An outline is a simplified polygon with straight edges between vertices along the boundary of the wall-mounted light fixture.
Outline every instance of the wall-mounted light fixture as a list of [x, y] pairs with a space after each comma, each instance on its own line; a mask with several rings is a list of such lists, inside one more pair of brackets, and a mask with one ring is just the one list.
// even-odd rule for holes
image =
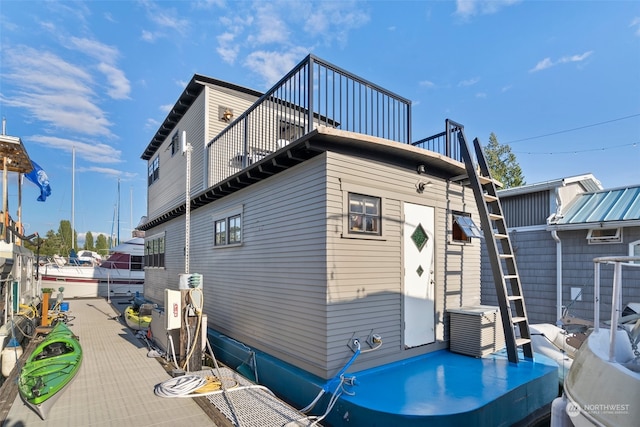
[[230, 122], [234, 115], [232, 110], [229, 108], [224, 107], [220, 107], [219, 109], [220, 115], [219, 113], [220, 120], [226, 122], [226, 123]]
[[417, 167], [417, 173], [420, 174], [426, 174], [426, 166], [423, 164], [419, 164]]
[[420, 180], [416, 182], [415, 186], [418, 193], [423, 193], [426, 187], [430, 187], [433, 185], [431, 181], [428, 181]]

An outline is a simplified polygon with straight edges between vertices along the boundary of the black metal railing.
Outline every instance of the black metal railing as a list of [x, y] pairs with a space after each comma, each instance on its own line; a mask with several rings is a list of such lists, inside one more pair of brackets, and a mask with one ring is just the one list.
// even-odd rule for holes
[[327, 126], [409, 144], [411, 140], [411, 102], [314, 56], [309, 55], [231, 124], [208, 144], [210, 185], [218, 183], [321, 126]]
[[412, 145], [428, 150], [439, 153], [458, 161], [463, 162], [463, 161], [459, 145], [456, 136], [457, 132], [464, 130], [464, 126], [446, 118], [445, 123], [445, 131], [429, 137], [413, 142]]

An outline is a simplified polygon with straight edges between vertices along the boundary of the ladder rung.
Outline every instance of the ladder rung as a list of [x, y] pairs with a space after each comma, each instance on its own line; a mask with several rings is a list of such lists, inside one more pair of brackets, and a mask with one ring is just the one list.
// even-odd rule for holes
[[524, 299], [521, 297], [523, 296], [514, 295], [510, 295], [506, 298], [510, 301], [516, 301]]
[[487, 177], [482, 175], [478, 175], [479, 182], [484, 185], [487, 184], [491, 183], [494, 181], [489, 177]]
[[512, 258], [515, 256], [512, 254], [499, 254], [499, 257], [502, 259], [507, 259]]
[[525, 338], [519, 338], [517, 339], [516, 340], [516, 346], [521, 346], [532, 343], [531, 342], [531, 339]]
[[489, 217], [492, 221], [502, 220], [504, 218], [503, 216], [498, 214], [491, 213], [490, 212]]
[[494, 236], [497, 239], [507, 239], [509, 237], [508, 234], [495, 233]]
[[483, 196], [485, 200], [485, 201], [490, 202], [494, 202], [498, 200], [498, 198], [496, 196], [490, 195], [486, 193], [484, 193]]
[[512, 323], [515, 324], [527, 321], [527, 318], [525, 317], [513, 317], [512, 319]]
[[510, 275], [504, 275], [504, 278], [509, 280], [513, 279], [517, 279], [518, 277], [518, 275], [516, 274], [512, 274]]

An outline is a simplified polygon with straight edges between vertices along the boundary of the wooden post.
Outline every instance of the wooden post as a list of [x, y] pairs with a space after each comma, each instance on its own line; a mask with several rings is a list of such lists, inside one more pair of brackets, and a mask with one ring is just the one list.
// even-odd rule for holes
[[[191, 302], [189, 296], [190, 290], [180, 290], [181, 294], [183, 313], [180, 334], [180, 360], [183, 365], [189, 367], [189, 371], [198, 371], [202, 369], [202, 350], [201, 327], [198, 329], [198, 322], [201, 322], [201, 318], [195, 315], [190, 315], [188, 307]], [[189, 337], [191, 337], [192, 346], [188, 349]]]
[[49, 318], [48, 314], [49, 308], [49, 301], [51, 293], [45, 292], [44, 291], [43, 296], [41, 311], [41, 326], [45, 327], [49, 326]]

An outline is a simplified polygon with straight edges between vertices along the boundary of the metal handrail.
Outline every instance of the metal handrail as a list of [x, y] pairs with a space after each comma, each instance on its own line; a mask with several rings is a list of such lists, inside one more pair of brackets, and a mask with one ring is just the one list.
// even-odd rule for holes
[[622, 266], [640, 267], [640, 256], [608, 256], [594, 258], [594, 330], [595, 334], [599, 331], [600, 315], [600, 264], [614, 264], [611, 311], [611, 321], [609, 343], [609, 362], [615, 362], [615, 350], [616, 334], [622, 309], [621, 305], [622, 301]]
[[214, 185], [309, 133], [319, 126], [326, 126], [409, 144], [411, 140], [411, 101], [312, 55], [309, 55], [207, 144], [211, 176], [209, 185]]

